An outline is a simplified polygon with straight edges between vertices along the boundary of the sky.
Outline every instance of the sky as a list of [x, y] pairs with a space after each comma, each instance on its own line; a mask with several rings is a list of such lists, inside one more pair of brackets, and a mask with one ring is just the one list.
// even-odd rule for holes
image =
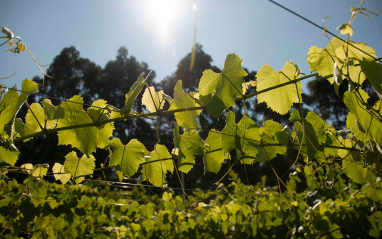
[[[130, 55], [135, 56], [138, 61], [147, 63], [151, 69], [155, 69], [157, 82], [175, 72], [178, 62], [191, 51], [193, 42], [194, 0], [115, 0], [111, 1], [99, 0], [68, 0], [64, 1], [54, 0], [1, 0], [0, 5], [0, 26], [9, 28], [15, 35], [21, 37], [38, 62], [48, 66], [64, 47], [75, 46], [81, 56], [89, 59], [103, 68], [108, 61], [115, 60], [119, 47], [126, 46]], [[243, 59], [243, 66], [250, 71], [257, 71], [264, 65], [270, 65], [277, 70], [281, 70], [287, 60], [295, 62], [303, 73], [311, 74], [306, 58], [310, 46], [324, 48], [329, 42], [321, 30], [317, 28], [266, 0], [197, 0], [197, 29], [196, 40], [213, 59], [213, 64], [222, 69], [227, 54], [235, 52]], [[325, 16], [325, 28], [339, 35], [338, 26], [349, 21], [351, 15], [350, 6], [359, 6], [360, 0], [277, 0], [275, 1], [298, 13], [321, 26]], [[26, 52], [17, 55], [7, 52], [8, 47], [5, 45], [0, 48], [0, 78], [16, 74], [8, 79], [0, 79], [0, 83], [10, 87], [16, 86], [20, 88], [23, 79], [42, 75], [30, 56]], [[354, 33], [351, 41], [365, 42], [376, 50], [377, 56], [381, 58], [382, 48], [382, 15], [372, 16], [368, 18], [358, 14], [353, 25]], [[365, 0], [362, 7], [375, 11], [382, 11], [382, 0]]]

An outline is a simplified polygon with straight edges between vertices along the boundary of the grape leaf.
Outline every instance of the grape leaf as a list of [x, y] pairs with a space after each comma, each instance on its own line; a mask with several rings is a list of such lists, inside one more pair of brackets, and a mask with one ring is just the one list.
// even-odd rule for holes
[[20, 167], [20, 169], [28, 173], [29, 174], [30, 174], [32, 169], [33, 169], [33, 164], [29, 163], [25, 163], [27, 164], [22, 164]]
[[60, 180], [62, 184], [66, 184], [70, 179], [71, 177], [70, 173], [66, 173], [64, 167], [64, 165], [62, 165], [59, 163], [55, 163], [52, 169], [55, 179], [56, 180]]
[[376, 57], [375, 52], [376, 54], [375, 50], [364, 43], [360, 42], [359, 43], [355, 42], [349, 41], [350, 44], [345, 43], [341, 44], [341, 47], [338, 47], [335, 52], [336, 56], [343, 62], [345, 62], [347, 58], [350, 59], [355, 59], [359, 61], [373, 61]]
[[93, 121], [100, 121], [107, 120], [110, 118], [109, 115], [109, 111], [107, 103], [105, 100], [100, 99], [93, 102], [91, 107], [88, 108], [88, 113], [92, 120]]
[[142, 180], [147, 180], [151, 183], [156, 186], [163, 186], [164, 182], [165, 182], [166, 176], [167, 171], [173, 172], [173, 162], [170, 154], [167, 149], [165, 145], [156, 144], [154, 149], [149, 155], [145, 162], [142, 166]]
[[[284, 86], [258, 95], [258, 102], [264, 102], [273, 110], [281, 114], [286, 114], [290, 110], [293, 103], [297, 103], [300, 102], [301, 96], [301, 82], [297, 82], [297, 83]], [[300, 73], [298, 69], [294, 63], [290, 62], [286, 62], [283, 69], [280, 72], [275, 70], [270, 66], [266, 65], [261, 68], [257, 74], [257, 91], [261, 91], [266, 89], [272, 87], [297, 79]]]
[[[349, 138], [344, 138], [340, 136], [339, 138], [338, 136], [338, 141], [339, 141], [341, 146], [349, 148], [353, 148], [355, 146], [355, 142], [353, 141]], [[350, 150], [344, 149], [338, 149], [338, 156], [342, 158], [347, 158], [349, 156]]]
[[74, 181], [78, 184], [84, 180], [87, 175], [92, 175], [95, 167], [95, 159], [93, 155], [89, 155], [89, 156], [84, 155], [80, 158], [78, 158], [76, 152], [73, 151], [71, 152], [65, 156], [64, 171], [65, 172], [70, 173], [71, 176]]
[[236, 150], [238, 159], [244, 163], [248, 164], [253, 162], [258, 152], [258, 148], [260, 141], [260, 130], [256, 123], [246, 115], [240, 120], [238, 124], [235, 123], [235, 116], [233, 112], [229, 111], [227, 115], [226, 121], [226, 125], [222, 132], [222, 147], [224, 151], [228, 153], [232, 150]]
[[155, 112], [158, 110], [159, 110], [163, 109], [165, 101], [164, 97], [164, 93], [163, 90], [156, 92], [154, 87], [152, 86], [148, 88], [147, 87], [143, 94], [142, 99], [142, 104], [145, 105], [149, 112]]
[[362, 71], [366, 76], [369, 81], [373, 86], [376, 91], [380, 94], [382, 94], [382, 64], [372, 61], [368, 62], [366, 61], [362, 61], [360, 62], [362, 70]]
[[297, 121], [301, 121], [301, 117], [299, 112], [298, 111], [294, 109], [290, 115], [289, 121], [293, 123]]
[[220, 73], [216, 73], [211, 70], [204, 71], [199, 83], [198, 89], [201, 96], [206, 96], [210, 95], [212, 96], [211, 100], [207, 104], [207, 109], [214, 117], [218, 119], [223, 111], [230, 106], [234, 106], [234, 97], [242, 96], [242, 84], [244, 81], [244, 77], [248, 75], [242, 67], [241, 64], [243, 60], [239, 58], [239, 56], [233, 53], [227, 55], [224, 65], [223, 71]]
[[205, 142], [206, 151], [204, 157], [204, 163], [205, 171], [209, 171], [211, 172], [218, 173], [225, 158], [227, 158], [227, 157], [222, 148], [221, 144], [222, 136], [219, 132], [212, 129], [209, 133], [207, 138]]
[[[264, 123], [262, 128], [260, 129], [262, 133], [261, 134], [261, 142], [265, 145], [260, 148], [259, 152], [256, 157], [256, 162], [266, 162], [274, 158], [277, 154], [284, 155], [286, 154], [286, 145], [288, 144], [289, 133], [288, 129], [284, 130], [282, 125], [272, 120], [269, 120]], [[285, 146], [276, 146], [278, 145], [267, 146], [267, 144], [280, 144]]]
[[[55, 127], [57, 123], [57, 120], [49, 120], [47, 115], [45, 111], [39, 103], [34, 103], [30, 105], [30, 110], [29, 108], [25, 118], [25, 124], [23, 124], [21, 120], [17, 120], [15, 123], [15, 128], [16, 132], [20, 134], [20, 136], [23, 136], [31, 134], [38, 132], [40, 132], [43, 130], [56, 128]], [[25, 140], [26, 141], [30, 139], [32, 138]]]
[[44, 99], [41, 104], [43, 106], [45, 113], [46, 116], [48, 120], [52, 120], [62, 118], [64, 117], [64, 110], [59, 106], [53, 106], [53, 105], [49, 99]]
[[338, 60], [335, 54], [336, 49], [341, 46], [344, 42], [334, 37], [333, 37], [329, 43], [324, 49], [313, 46], [309, 49], [307, 60], [309, 63], [310, 68], [312, 72], [314, 71], [318, 71], [319, 75], [326, 78], [332, 85], [334, 81], [333, 77], [334, 67], [334, 63]]
[[[9, 125], [12, 121], [15, 115], [18, 111], [20, 107], [27, 98], [29, 94], [29, 92], [34, 93], [34, 92], [38, 92], [38, 84], [31, 80], [25, 79], [22, 83], [22, 91], [20, 95], [19, 96], [16, 90], [11, 90], [7, 92], [1, 100], [0, 103], [0, 132], [3, 132], [7, 125]], [[7, 132], [8, 135], [10, 135], [10, 132]], [[5, 136], [3, 133], [1, 134]]]
[[313, 159], [316, 153], [323, 150], [322, 143], [324, 143], [326, 139], [325, 133], [326, 131], [326, 125], [324, 121], [315, 113], [313, 112], [309, 112], [306, 117], [305, 119], [304, 126], [304, 132], [307, 151], [308, 157], [309, 160]]
[[136, 82], [131, 86], [130, 90], [125, 96], [125, 106], [119, 111], [123, 114], [128, 112], [131, 110], [134, 103], [134, 102], [145, 85], [146, 82], [151, 72], [145, 77], [147, 78], [143, 78], [144, 74], [145, 73], [141, 73]]
[[179, 142], [178, 167], [180, 171], [187, 173], [191, 170], [195, 163], [195, 154], [197, 154], [203, 156], [204, 154], [204, 143], [197, 132], [194, 130], [188, 130], [184, 132], [184, 134], [180, 137]]
[[255, 87], [257, 84], [257, 82], [252, 80], [248, 82], [244, 82], [243, 81], [242, 86], [243, 95], [245, 95], [247, 91], [250, 87]]
[[[367, 136], [377, 141], [378, 145], [382, 145], [382, 123], [379, 121], [378, 116], [374, 116], [358, 99], [360, 97], [365, 103], [369, 97], [366, 92], [359, 88], [357, 96], [354, 91], [350, 92], [351, 91], [345, 92], [343, 100], [345, 104], [351, 112], [355, 117], [364, 130]], [[374, 109], [379, 111], [381, 115], [382, 111], [379, 106], [375, 104]]]
[[38, 165], [35, 165], [31, 171], [31, 175], [36, 178], [41, 179], [45, 176], [46, 176], [49, 166], [48, 164], [42, 164]]
[[133, 176], [137, 171], [141, 163], [145, 162], [144, 157], [148, 152], [143, 144], [136, 139], [132, 139], [128, 144], [124, 145], [121, 142], [119, 138], [115, 138], [110, 141], [108, 146], [111, 148], [112, 152], [110, 159], [110, 166], [115, 166], [115, 169], [121, 172], [129, 177]]
[[[88, 155], [96, 150], [97, 147], [102, 148], [106, 147], [112, 134], [114, 127], [112, 124], [108, 123], [100, 126], [96, 126], [77, 128], [60, 131], [58, 133], [59, 141], [58, 145], [71, 145], [77, 148], [82, 152]], [[83, 124], [94, 123], [97, 119], [93, 120], [90, 115], [85, 112], [82, 107], [83, 99], [79, 96], [75, 96], [70, 99], [71, 102], [66, 101], [61, 104], [61, 108], [65, 111], [65, 117], [58, 120], [57, 128], [68, 127]], [[73, 103], [74, 102], [80, 103], [79, 104]]]
[[359, 184], [366, 184], [368, 180], [367, 179], [367, 168], [365, 168], [363, 163], [361, 164], [360, 162], [354, 161], [344, 160], [344, 162], [342, 170], [347, 176], [355, 182]]
[[336, 29], [341, 31], [339, 32], [342, 34], [349, 34], [351, 36], [353, 35], [353, 31], [352, 27], [348, 24], [347, 25], [346, 23], [341, 25]]
[[[193, 99], [183, 91], [182, 86], [182, 82], [183, 81], [179, 80], [176, 85], [174, 91], [174, 99], [172, 104], [169, 109], [169, 110], [173, 110], [180, 109], [196, 107], [201, 106], [196, 103], [194, 99]], [[200, 114], [201, 110], [191, 110], [193, 111], [188, 111], [178, 112], [174, 113], [176, 120], [178, 123], [178, 125], [188, 130], [189, 129], [196, 129], [200, 128], [199, 125], [197, 118], [197, 115]]]
[[[372, 61], [376, 58], [375, 51], [364, 43], [358, 43], [350, 41], [348, 42], [351, 44], [343, 43], [342, 46], [337, 48], [335, 52], [338, 59], [342, 62], [345, 67], [342, 68], [344, 74], [349, 75], [349, 79], [358, 84], [362, 84], [366, 78], [364, 73], [361, 68], [360, 61]], [[355, 48], [356, 47], [369, 54], [368, 55]]]
[[17, 160], [20, 153], [16, 148], [11, 146], [10, 142], [6, 142], [1, 145], [0, 146], [0, 161], [2, 161], [11, 165], [14, 166]]
[[[363, 128], [363, 127], [358, 124], [360, 123], [357, 123], [357, 120], [354, 114], [350, 112], [349, 113], [346, 119], [346, 125], [351, 131], [357, 139], [363, 142], [366, 142], [371, 139], [371, 135], [366, 133]], [[362, 130], [358, 128], [361, 127], [362, 129]]]

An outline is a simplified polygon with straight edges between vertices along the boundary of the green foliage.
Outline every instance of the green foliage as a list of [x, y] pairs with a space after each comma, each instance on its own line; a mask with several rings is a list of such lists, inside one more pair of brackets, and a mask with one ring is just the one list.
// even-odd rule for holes
[[109, 146], [112, 152], [109, 165], [111, 166], [115, 166], [115, 169], [128, 177], [132, 177], [137, 171], [141, 163], [145, 162], [144, 157], [148, 153], [144, 145], [137, 140], [133, 138], [127, 145], [123, 145], [119, 138], [114, 138], [109, 142]]
[[205, 148], [203, 140], [200, 137], [198, 133], [194, 130], [189, 130], [184, 132], [184, 133], [179, 139], [178, 167], [182, 172], [188, 173], [191, 169], [195, 163], [195, 155], [204, 156]]
[[70, 173], [70, 174], [72, 178], [77, 184], [83, 181], [87, 175], [91, 175], [92, 174], [95, 167], [95, 162], [94, 164], [95, 158], [91, 154], [88, 158], [88, 156], [84, 155], [80, 158], [78, 158], [76, 152], [72, 152], [65, 156], [65, 158], [66, 158], [64, 166], [64, 172], [66, 173]]
[[[33, 238], [73, 238], [77, 237], [122, 238], [141, 237], [178, 238], [230, 237], [236, 238], [255, 237], [353, 238], [380, 237], [382, 231], [381, 216], [382, 184], [381, 180], [382, 166], [382, 124], [381, 99], [371, 103], [367, 92], [362, 89], [362, 83], [370, 81], [371, 89], [381, 94], [381, 64], [372, 48], [364, 44], [333, 38], [324, 49], [311, 46], [307, 59], [312, 69], [331, 83], [336, 94], [340, 95], [339, 87], [346, 81], [350, 85], [341, 99], [349, 111], [346, 122], [347, 128], [338, 131], [313, 112], [290, 111], [294, 103], [302, 104], [301, 80], [318, 75], [316, 73], [299, 79], [301, 74], [296, 64], [288, 61], [280, 72], [267, 65], [257, 73], [257, 81], [243, 82], [247, 74], [241, 65], [242, 61], [236, 54], [228, 54], [222, 72], [204, 71], [199, 83], [198, 92], [184, 92], [181, 79], [176, 83], [173, 100], [162, 91], [156, 92], [154, 87], [145, 88], [141, 102], [150, 113], [137, 112], [132, 108], [149, 79], [141, 74], [125, 96], [125, 103], [120, 110], [101, 99], [96, 100], [85, 110], [83, 97], [76, 95], [57, 106], [48, 100], [28, 105], [25, 117], [19, 118], [18, 113], [29, 95], [38, 91], [37, 84], [30, 80], [24, 80], [21, 95], [13, 88], [2, 96], [0, 103], [0, 149], [1, 173], [5, 179], [14, 171], [30, 175], [22, 186], [14, 181], [0, 181], [0, 234], [5, 237], [14, 237], [25, 234]], [[232, 181], [228, 188], [219, 184], [214, 192], [195, 191], [188, 199], [185, 212], [183, 199], [165, 189], [167, 173], [188, 172], [203, 160], [205, 172], [219, 173], [225, 160], [232, 166], [239, 162], [250, 168], [269, 163], [279, 187], [264, 188], [264, 182], [254, 185], [243, 185], [235, 174], [229, 171]], [[114, 169], [121, 180], [141, 173], [142, 180], [163, 188], [162, 195], [150, 197], [138, 194], [139, 200], [125, 199], [107, 190], [99, 192], [99, 187], [83, 186], [85, 178], [93, 176], [95, 170], [104, 171]], [[78, 149], [69, 153], [50, 170], [47, 164], [25, 164], [17, 166], [19, 153], [15, 144], [54, 133], [58, 134], [58, 145], [66, 145]], [[126, 144], [118, 138], [112, 138], [115, 122], [137, 118], [155, 119], [157, 140], [150, 153], [138, 139], [132, 139]], [[246, 108], [236, 116], [232, 107], [236, 101], [244, 101], [255, 96], [274, 111], [284, 115], [290, 113], [288, 127], [269, 119], [259, 126], [246, 113]], [[160, 139], [161, 118], [165, 115], [174, 115], [174, 149], [170, 152]], [[199, 115], [204, 109], [217, 119], [225, 117], [225, 126], [223, 130], [204, 129], [199, 126]], [[293, 157], [293, 163], [280, 174], [276, 172], [273, 159], [283, 156]], [[107, 149], [109, 154], [105, 163], [96, 169], [95, 158], [97, 149]], [[46, 183], [42, 178], [52, 175], [63, 184]], [[352, 34], [351, 23], [340, 26], [341, 33]], [[127, 49], [121, 49], [120, 61], [127, 60]], [[248, 86], [256, 86], [256, 92], [247, 94]], [[170, 104], [166, 110], [165, 99]]]
[[[59, 145], [71, 145], [77, 148], [82, 152], [88, 155], [93, 152], [99, 147], [102, 148], [108, 145], [109, 139], [112, 135], [112, 132], [114, 128], [113, 125], [109, 124], [102, 125], [82, 128], [76, 127], [76, 125], [97, 123], [100, 118], [92, 118], [90, 113], [85, 112], [82, 105], [83, 101], [80, 96], [75, 96], [69, 100], [72, 102], [63, 102], [60, 106], [66, 114], [62, 119], [58, 119], [57, 128], [68, 128], [68, 130], [58, 132], [59, 141]], [[96, 106], [93, 102], [92, 107]]]
[[142, 168], [142, 179], [150, 181], [154, 185], [158, 186], [162, 186], [165, 182], [166, 175], [168, 171], [172, 173], [174, 169], [172, 158], [165, 145], [156, 144], [154, 150], [150, 153], [146, 159], [145, 163]]
[[149, 87], [148, 89], [147, 87], [142, 97], [142, 104], [145, 105], [149, 112], [154, 112], [158, 110], [162, 110], [164, 106], [165, 100], [164, 93], [162, 90], [158, 92], [155, 92], [155, 88], [153, 87]]
[[205, 142], [206, 150], [204, 158], [204, 161], [205, 171], [209, 171], [214, 173], [218, 173], [225, 158], [227, 158], [226, 154], [222, 149], [221, 151], [222, 145], [221, 147], [222, 141], [222, 135], [217, 131], [213, 129], [209, 132], [209, 133], [207, 138]]
[[239, 58], [240, 57], [233, 53], [227, 55], [224, 65], [223, 71], [220, 73], [216, 73], [211, 70], [207, 70], [203, 72], [203, 76], [201, 77], [198, 89], [201, 96], [208, 97], [209, 99], [207, 103], [206, 102], [207, 109], [214, 117], [218, 119], [223, 111], [230, 106], [234, 106], [234, 97], [241, 96], [243, 95], [242, 89], [242, 85], [244, 78], [247, 74], [242, 68], [241, 63], [243, 60]]
[[[295, 103], [301, 103], [301, 82], [297, 82], [297, 83], [281, 87], [279, 87], [274, 90], [263, 93], [258, 96], [258, 102], [266, 102], [268, 107], [277, 112], [281, 114], [287, 114], [294, 102]], [[266, 65], [261, 68], [257, 74], [257, 90], [260, 91], [285, 83], [289, 82], [298, 78], [300, 74], [298, 68], [295, 63], [291, 62], [286, 62], [283, 69], [280, 72], [275, 70], [270, 66]]]
[[145, 85], [147, 79], [149, 75], [145, 78], [143, 78], [144, 73], [142, 73], [139, 77], [137, 81], [131, 86], [130, 91], [126, 94], [125, 98], [126, 98], [125, 102], [125, 106], [120, 110], [121, 113], [125, 113], [130, 111], [131, 110], [134, 103], [139, 94]]
[[180, 79], [176, 84], [174, 91], [174, 98], [173, 102], [170, 107], [169, 110], [185, 109], [187, 110], [185, 111], [179, 112], [175, 112], [174, 114], [177, 121], [178, 125], [186, 129], [196, 129], [200, 128], [199, 125], [197, 118], [197, 115], [199, 115], [201, 111], [199, 110], [188, 110], [186, 109], [196, 107], [200, 106], [192, 97], [190, 94], [186, 94], [182, 88], [182, 82]]
[[233, 112], [229, 111], [227, 115], [226, 121], [226, 125], [222, 132], [222, 138], [221, 142], [223, 150], [228, 153], [232, 150], [236, 150], [237, 156], [240, 161], [244, 163], [248, 164], [252, 163], [255, 158], [258, 151], [257, 147], [260, 142], [260, 130], [254, 121], [247, 116], [245, 116], [240, 120], [238, 124], [235, 123], [235, 116]]

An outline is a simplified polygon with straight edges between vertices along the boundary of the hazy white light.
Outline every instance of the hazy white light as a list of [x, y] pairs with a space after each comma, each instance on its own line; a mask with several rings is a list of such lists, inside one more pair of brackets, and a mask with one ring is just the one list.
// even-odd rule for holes
[[163, 37], [167, 37], [170, 31], [170, 29], [174, 24], [174, 23], [179, 15], [180, 8], [179, 1], [180, 0], [151, 0], [148, 4], [148, 12], [149, 16], [157, 26], [158, 30], [162, 36]]

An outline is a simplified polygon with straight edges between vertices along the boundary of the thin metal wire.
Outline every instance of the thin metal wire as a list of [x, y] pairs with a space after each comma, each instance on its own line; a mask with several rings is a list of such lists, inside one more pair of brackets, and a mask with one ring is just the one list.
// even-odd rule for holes
[[330, 31], [325, 28], [322, 27], [310, 20], [282, 5], [272, 0], [268, 0], [268, 1], [285, 10], [300, 18], [314, 26], [328, 33], [332, 36], [344, 42], [365, 54], [370, 57], [377, 61], [381, 62], [381, 60], [369, 54], [361, 49], [360, 49], [349, 42], [339, 37]]

